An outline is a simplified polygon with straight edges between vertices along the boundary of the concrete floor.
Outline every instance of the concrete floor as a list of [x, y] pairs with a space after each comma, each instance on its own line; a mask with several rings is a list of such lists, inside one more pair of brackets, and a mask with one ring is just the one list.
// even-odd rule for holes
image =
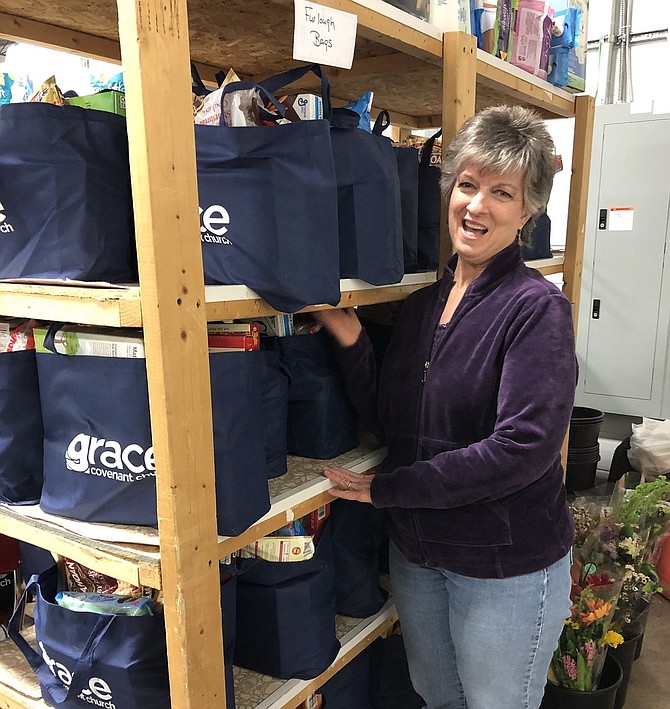
[[668, 709], [670, 705], [670, 600], [658, 595], [653, 599], [640, 656], [634, 663], [630, 678], [629, 687], [624, 709]]

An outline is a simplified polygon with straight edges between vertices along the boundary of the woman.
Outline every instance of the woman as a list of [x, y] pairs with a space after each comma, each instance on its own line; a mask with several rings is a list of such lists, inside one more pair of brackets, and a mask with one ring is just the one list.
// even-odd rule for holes
[[570, 303], [556, 287], [522, 261], [520, 242], [529, 240], [535, 218], [547, 205], [555, 170], [553, 142], [539, 117], [520, 107], [495, 107], [481, 112], [466, 122], [443, 157], [441, 186], [448, 208], [449, 230], [455, 254], [440, 281], [411, 295], [404, 303], [385, 356], [378, 387], [371, 345], [352, 309], [323, 311], [318, 318], [339, 344], [338, 355], [352, 400], [361, 416], [388, 445], [388, 455], [378, 474], [365, 477], [341, 468], [325, 468], [325, 475], [336, 484], [332, 495], [389, 509], [391, 578], [414, 686], [429, 709], [534, 709], [540, 705], [548, 666], [570, 606], [569, 555], [574, 531], [566, 501], [560, 452], [571, 414], [577, 378]]

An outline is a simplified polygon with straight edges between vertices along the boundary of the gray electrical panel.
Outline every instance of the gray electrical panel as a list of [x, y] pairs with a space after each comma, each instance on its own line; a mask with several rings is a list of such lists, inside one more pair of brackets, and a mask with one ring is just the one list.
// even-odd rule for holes
[[578, 327], [577, 348], [580, 372], [575, 403], [613, 413], [670, 419], [670, 359], [669, 355], [670, 291], [670, 173], [670, 114], [634, 113], [631, 104], [613, 104], [596, 107]]

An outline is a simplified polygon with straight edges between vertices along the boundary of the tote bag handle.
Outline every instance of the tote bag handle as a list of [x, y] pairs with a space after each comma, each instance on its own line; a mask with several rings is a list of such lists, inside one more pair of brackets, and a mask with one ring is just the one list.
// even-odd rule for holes
[[195, 94], [199, 96], [205, 96], [212, 92], [204, 84], [200, 76], [197, 67], [192, 61], [190, 64], [191, 72], [192, 85], [192, 89]]
[[259, 84], [272, 93], [301, 78], [306, 74], [311, 72], [321, 79], [321, 94], [323, 102], [323, 112], [324, 118], [330, 122], [332, 118], [332, 110], [330, 96], [330, 86], [326, 75], [322, 68], [319, 64], [313, 63], [277, 74], [261, 81]]
[[420, 160], [420, 164], [422, 167], [426, 167], [430, 165], [430, 157], [432, 153], [433, 147], [436, 139], [442, 135], [442, 128], [434, 134], [429, 138], [425, 142], [423, 147]]
[[389, 112], [385, 109], [382, 109], [379, 113], [375, 121], [372, 131], [373, 135], [382, 136], [383, 133], [391, 124]]
[[[221, 115], [223, 118], [224, 108], [224, 98], [226, 94], [239, 90], [252, 89], [256, 89], [262, 93], [275, 107], [279, 113], [281, 117], [284, 117], [286, 109], [282, 104], [277, 101], [267, 88], [260, 84], [244, 81], [239, 81], [237, 82], [231, 82], [224, 87], [221, 93]], [[224, 125], [223, 120], [220, 125]]]
[[[64, 686], [50, 670], [42, 656], [32, 648], [21, 634], [19, 628], [20, 620], [23, 616], [28, 593], [39, 590], [38, 575], [33, 575], [30, 579], [16, 608], [13, 613], [8, 626], [9, 635], [24, 655], [38, 678], [49, 701], [57, 705], [61, 704], [68, 700], [74, 692], [73, 687], [75, 678], [79, 672], [90, 669], [95, 651], [99, 643], [115, 619], [113, 615], [100, 615], [90, 634], [72, 673], [73, 680], [69, 686]], [[57, 573], [55, 566], [47, 575], [51, 575]]]
[[63, 356], [68, 356], [61, 353], [57, 352], [55, 345], [55, 338], [56, 334], [64, 325], [64, 323], [52, 323], [47, 329], [44, 339], [43, 344], [44, 348], [50, 351], [51, 353]]

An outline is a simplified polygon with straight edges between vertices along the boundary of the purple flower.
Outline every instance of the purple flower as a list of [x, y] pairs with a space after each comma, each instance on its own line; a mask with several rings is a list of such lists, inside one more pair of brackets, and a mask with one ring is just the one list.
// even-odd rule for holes
[[564, 668], [567, 674], [573, 682], [577, 679], [577, 664], [575, 660], [572, 656], [565, 654], [562, 659]]
[[583, 647], [584, 654], [587, 662], [587, 666], [591, 666], [595, 658], [596, 654], [596, 646], [593, 640], [588, 640]]

